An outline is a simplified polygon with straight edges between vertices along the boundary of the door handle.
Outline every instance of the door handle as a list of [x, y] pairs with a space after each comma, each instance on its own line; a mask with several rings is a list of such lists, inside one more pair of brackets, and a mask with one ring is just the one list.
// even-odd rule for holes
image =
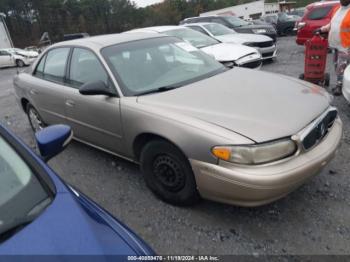
[[66, 100], [65, 104], [68, 106], [73, 107], [75, 106], [75, 102], [71, 100]]

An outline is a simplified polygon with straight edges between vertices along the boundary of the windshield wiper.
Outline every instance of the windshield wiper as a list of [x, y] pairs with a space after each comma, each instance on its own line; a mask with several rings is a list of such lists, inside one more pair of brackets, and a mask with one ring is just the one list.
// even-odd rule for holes
[[51, 202], [53, 200], [49, 197], [48, 197], [33, 206], [29, 212], [28, 211], [27, 215], [21, 218], [13, 220], [12, 222], [7, 224], [3, 224], [0, 228], [0, 243], [3, 242], [8, 239], [34, 220]]
[[163, 92], [175, 89], [181, 87], [181, 85], [177, 85], [171, 86], [171, 85], [169, 86], [164, 86], [154, 89], [139, 93], [136, 95], [140, 96], [148, 94]]
[[26, 217], [22, 220], [18, 221], [16, 221], [8, 225], [3, 229], [0, 231], [2, 231], [0, 234], [0, 243], [1, 243], [8, 239], [19, 231], [27, 225], [31, 223], [34, 219], [34, 217], [30, 216], [31, 217]]

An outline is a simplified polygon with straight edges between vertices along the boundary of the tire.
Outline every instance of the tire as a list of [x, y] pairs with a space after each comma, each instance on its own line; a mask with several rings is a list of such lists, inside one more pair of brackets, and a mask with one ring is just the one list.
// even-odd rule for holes
[[277, 61], [277, 57], [274, 57], [264, 60], [264, 62], [271, 63], [273, 63]]
[[31, 127], [34, 132], [37, 132], [43, 129], [46, 125], [35, 108], [29, 103], [28, 103], [26, 107], [26, 111], [29, 122]]
[[326, 72], [325, 77], [324, 83], [325, 87], [329, 87], [330, 83], [330, 75], [331, 74], [327, 73]]
[[300, 74], [299, 77], [299, 79], [304, 80], [304, 74]]
[[293, 28], [289, 27], [285, 29], [284, 28], [283, 34], [286, 36], [293, 35]]
[[192, 169], [188, 160], [178, 148], [170, 143], [160, 139], [158, 140], [154, 140], [145, 145], [142, 151], [140, 160], [141, 164], [141, 169], [144, 174], [145, 180], [147, 185], [155, 195], [164, 201], [174, 205], [185, 206], [193, 205], [198, 202], [200, 198], [197, 189], [194, 175]]
[[22, 60], [18, 59], [17, 61], [16, 59], [16, 63], [17, 67], [24, 67], [25, 65], [25, 64]]

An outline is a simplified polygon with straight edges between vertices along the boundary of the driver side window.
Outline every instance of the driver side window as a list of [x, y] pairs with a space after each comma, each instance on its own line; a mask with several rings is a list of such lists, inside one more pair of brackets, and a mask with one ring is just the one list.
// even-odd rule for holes
[[96, 56], [90, 51], [86, 49], [80, 48], [74, 48], [72, 55], [69, 73], [69, 76], [67, 80], [67, 84], [75, 88], [78, 88], [84, 84], [90, 82], [103, 81], [107, 86], [109, 85], [108, 76], [102, 65]]
[[9, 56], [10, 54], [8, 52], [4, 51], [0, 51], [0, 56]]

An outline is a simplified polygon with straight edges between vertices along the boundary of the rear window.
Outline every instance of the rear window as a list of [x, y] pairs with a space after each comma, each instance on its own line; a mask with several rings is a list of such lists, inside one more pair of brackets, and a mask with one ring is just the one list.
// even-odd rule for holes
[[308, 19], [311, 20], [320, 20], [326, 17], [329, 13], [332, 10], [333, 6], [326, 6], [317, 8], [311, 10], [307, 16]]
[[193, 17], [195, 18], [190, 18], [183, 21], [183, 24], [188, 23], [194, 23], [205, 22], [209, 22], [210, 20], [210, 18], [208, 17]]

